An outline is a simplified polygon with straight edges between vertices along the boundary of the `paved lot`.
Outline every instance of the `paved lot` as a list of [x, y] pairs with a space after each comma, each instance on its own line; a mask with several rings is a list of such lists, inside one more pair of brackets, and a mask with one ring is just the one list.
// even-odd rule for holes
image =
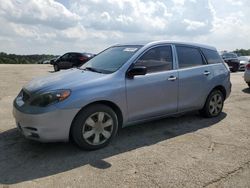
[[225, 102], [224, 111], [219, 117], [212, 119], [205, 119], [194, 113], [177, 118], [169, 118], [123, 129], [109, 147], [96, 151], [88, 152], [80, 150], [70, 143], [63, 143], [43, 144], [26, 140], [20, 135], [15, 127], [15, 123], [11, 113], [13, 100], [23, 85], [32, 78], [40, 75], [51, 74], [52, 67], [48, 65], [0, 65], [0, 187], [74, 187], [201, 187], [250, 187], [250, 90], [243, 81], [243, 72], [230, 74], [233, 86], [230, 98]]

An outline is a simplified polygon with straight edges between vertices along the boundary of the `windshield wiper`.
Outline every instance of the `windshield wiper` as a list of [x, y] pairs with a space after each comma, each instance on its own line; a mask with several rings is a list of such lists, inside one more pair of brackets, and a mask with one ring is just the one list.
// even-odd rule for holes
[[103, 72], [99, 70], [92, 67], [87, 67], [84, 69], [82, 70], [88, 70], [93, 72], [102, 73], [103, 73]]

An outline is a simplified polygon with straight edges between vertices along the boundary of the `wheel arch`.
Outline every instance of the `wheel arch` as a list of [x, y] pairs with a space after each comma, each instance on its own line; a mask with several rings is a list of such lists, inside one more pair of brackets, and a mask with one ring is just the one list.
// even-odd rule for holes
[[[209, 94], [215, 90], [218, 90], [222, 92], [224, 99], [225, 100], [227, 95], [225, 87], [221, 85], [217, 85], [219, 86], [214, 87], [210, 92]], [[207, 98], [209, 96], [208, 94]]]
[[122, 126], [123, 122], [123, 115], [121, 109], [113, 102], [106, 100], [102, 100], [98, 101], [92, 102], [86, 105], [80, 109], [73, 119], [70, 127], [69, 135], [69, 139], [71, 139], [71, 136], [72, 126], [77, 117], [80, 113], [81, 112], [85, 109], [92, 105], [98, 104], [102, 104], [107, 106], [111, 108], [116, 113], [118, 120], [118, 128], [119, 130]]
[[214, 115], [214, 116], [210, 114], [210, 112], [208, 113], [207, 107], [208, 109], [207, 103], [210, 96], [212, 92], [216, 91], [220, 91], [222, 94], [225, 101], [226, 96], [227, 92], [226, 94], [226, 88], [225, 90], [224, 86], [220, 85], [216, 85], [218, 86], [213, 87], [207, 96], [205, 102], [203, 106], [199, 111], [202, 116], [203, 114], [203, 116], [208, 118], [217, 116], [222, 111], [223, 107], [223, 100], [222, 102], [222, 106], [219, 113]]
[[224, 99], [225, 100], [226, 99], [226, 95], [227, 95], [225, 87], [221, 85], [216, 85], [218, 86], [213, 87], [208, 94], [205, 99], [204, 104], [203, 102], [203, 106], [202, 109], [204, 107], [209, 96], [213, 91], [218, 90], [222, 92]]

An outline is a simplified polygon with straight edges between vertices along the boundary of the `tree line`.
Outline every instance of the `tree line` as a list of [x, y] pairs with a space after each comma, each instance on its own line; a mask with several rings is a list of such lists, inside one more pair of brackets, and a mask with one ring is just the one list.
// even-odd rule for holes
[[44, 54], [40, 55], [36, 54], [32, 55], [23, 55], [9, 54], [2, 52], [0, 52], [0, 64], [38, 64], [43, 62], [43, 61], [52, 59], [58, 56], [52, 55], [48, 55]]
[[[44, 54], [40, 55], [37, 54], [33, 55], [23, 55], [9, 54], [2, 52], [0, 52], [0, 64], [38, 64], [43, 62], [43, 61], [52, 59], [59, 56], [52, 55], [48, 55]], [[237, 50], [232, 51], [240, 56], [250, 56], [250, 49], [235, 49]]]
[[250, 49], [246, 50], [247, 49], [237, 49], [233, 51], [235, 52], [233, 53], [235, 53], [239, 56], [250, 56]]

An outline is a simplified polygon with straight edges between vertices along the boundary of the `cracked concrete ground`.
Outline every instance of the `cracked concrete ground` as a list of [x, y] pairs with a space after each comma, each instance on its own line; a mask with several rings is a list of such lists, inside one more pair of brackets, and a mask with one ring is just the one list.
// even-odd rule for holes
[[24, 139], [17, 130], [12, 115], [12, 101], [23, 85], [32, 78], [40, 75], [51, 74], [52, 67], [48, 65], [0, 65], [0, 187], [74, 187], [201, 187], [250, 187], [250, 90], [244, 82], [242, 72], [230, 74], [233, 86], [231, 96], [225, 103], [223, 112], [219, 117], [211, 119], [204, 119], [196, 113], [192, 113], [179, 117], [164, 119], [123, 129], [109, 146], [101, 150], [89, 152], [80, 150], [71, 143], [62, 143], [42, 144]]

